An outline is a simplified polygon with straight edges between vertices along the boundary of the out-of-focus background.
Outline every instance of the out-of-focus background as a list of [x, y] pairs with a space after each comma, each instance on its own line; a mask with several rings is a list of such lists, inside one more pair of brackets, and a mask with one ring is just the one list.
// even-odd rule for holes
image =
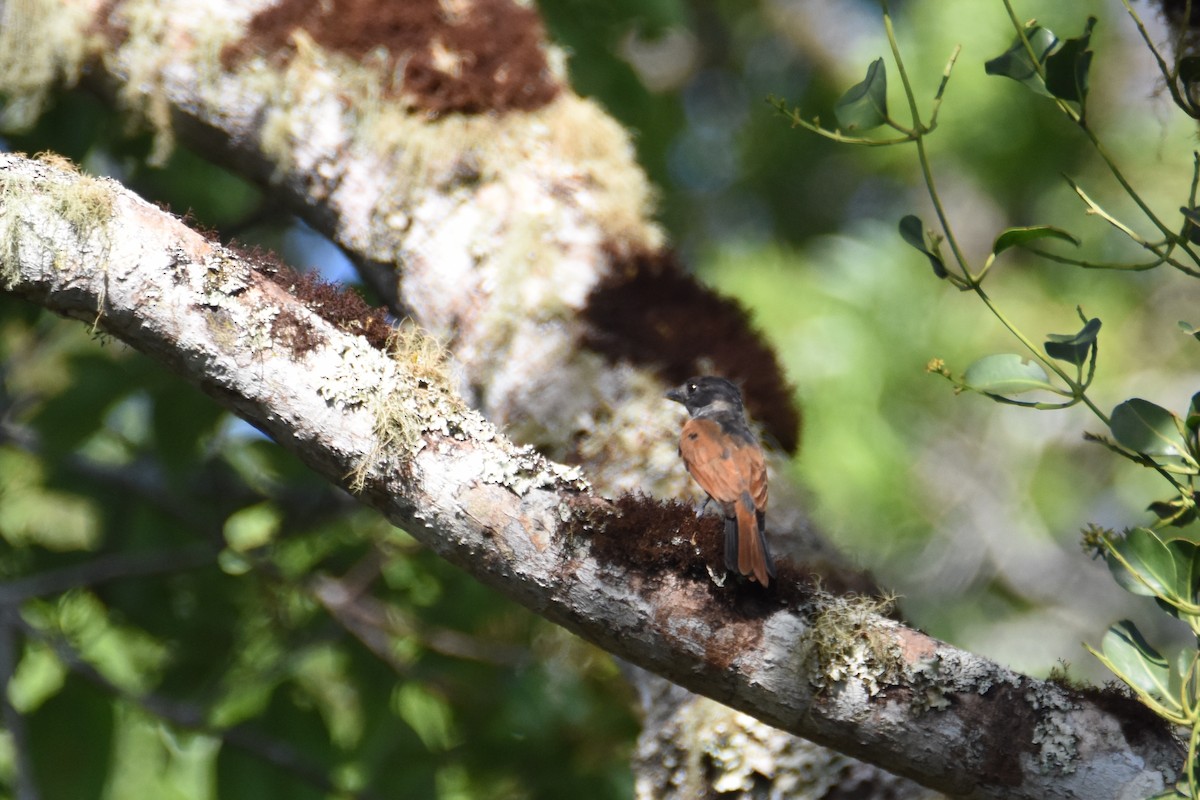
[[[813, 514], [828, 535], [896, 592], [909, 619], [934, 634], [1023, 670], [1041, 674], [1063, 661], [1074, 675], [1104, 681], [1106, 673], [1083, 648], [1118, 618], [1131, 615], [1163, 637], [1150, 602], [1129, 597], [1079, 548], [1079, 529], [1091, 522], [1118, 529], [1148, 523], [1147, 503], [1172, 495], [1167, 483], [1081, 438], [1106, 427], [1084, 407], [1045, 413], [999, 405], [977, 395], [955, 395], [950, 384], [924, 370], [938, 356], [958, 375], [979, 356], [1023, 350], [976, 298], [935, 279], [924, 256], [900, 242], [896, 222], [908, 212], [935, 221], [914, 146], [867, 148], [834, 143], [787, 124], [764, 99], [774, 95], [833, 126], [832, 105], [880, 55], [887, 61], [890, 111], [904, 123], [909, 116], [877, 2], [662, 3], [599, 26], [580, 3], [545, 4], [552, 31], [573, 51], [572, 72], [578, 90], [595, 96], [635, 131], [642, 162], [663, 191], [663, 219], [699, 275], [742, 300], [779, 351], [806, 416], [802, 448], [793, 468], [796, 481], [809, 489]], [[954, 47], [961, 46], [929, 146], [934, 176], [952, 225], [975, 271], [982, 266], [997, 235], [1008, 227], [1047, 224], [1075, 233], [1083, 245], [1045, 248], [1093, 262], [1144, 262], [1150, 259], [1112, 226], [1088, 214], [1064, 176], [1148, 239], [1155, 234], [1084, 135], [1046, 99], [982, 67], [1012, 44], [1016, 34], [1001, 0], [933, 1], [892, 3], [896, 33], [924, 121]], [[1176, 324], [1197, 319], [1194, 281], [1169, 267], [1143, 273], [1088, 270], [1045, 261], [1017, 249], [1001, 256], [986, 288], [998, 306], [1036, 344], [1048, 333], [1074, 333], [1082, 326], [1075, 307], [1101, 319], [1099, 370], [1090, 395], [1104, 412], [1136, 395], [1183, 414], [1197, 386], [1198, 344]], [[1096, 15], [1088, 122], [1141, 198], [1176, 227], [1192, 181], [1196, 125], [1173, 105], [1149, 49], [1120, 2], [1071, 1], [1014, 5], [1019, 20], [1033, 19], [1065, 39], [1083, 35], [1088, 16]], [[1134, 6], [1156, 43], [1170, 42], [1164, 21], [1150, 3]]]
[[[414, 545], [400, 544], [383, 575], [388, 595], [380, 607], [400, 642], [381, 653], [354, 646], [308, 593], [293, 591], [285, 578], [318, 567], [330, 576], [374, 575], [364, 543], [381, 521], [308, 475], [294, 460], [135, 353], [0, 295], [0, 580], [37, 577], [113, 552], [180, 553], [215, 537], [228, 543], [217, 566], [147, 568], [142, 576], [29, 601], [8, 631], [16, 666], [9, 693], [25, 720], [44, 797], [301, 797], [385, 784], [394, 796], [454, 798], [618, 798], [632, 795], [627, 757], [637, 727], [629, 694], [607, 656], [502, 600]], [[766, 101], [774, 95], [832, 124], [832, 105], [877, 56], [886, 56], [892, 114], [909, 121], [877, 3], [856, 0], [733, 2], [545, 0], [539, 4], [552, 38], [567, 50], [572, 83], [633, 130], [641, 162], [661, 191], [661, 221], [701, 278], [741, 300], [781, 355], [805, 414], [803, 446], [791, 469], [826, 535], [898, 593], [907, 618], [937, 636], [1036, 675], [1069, 661], [1071, 675], [1104, 681], [1105, 673], [1080, 646], [1129, 615], [1161, 642], [1176, 635], [1143, 600], [1126, 595], [1078, 545], [1080, 527], [1092, 522], [1116, 528], [1148, 522], [1147, 503], [1170, 495], [1165, 482], [1081, 438], [1104, 427], [1086, 408], [1037, 413], [962, 394], [924, 368], [936, 356], [958, 374], [979, 356], [1020, 348], [976, 298], [935, 279], [925, 258], [900, 240], [896, 225], [904, 213], [934, 220], [913, 147], [869, 148], [838, 145], [788, 125]], [[1005, 227], [1053, 223], [1084, 240], [1056, 251], [1104, 262], [1146, 260], [1127, 238], [1085, 211], [1063, 174], [1147, 237], [1154, 235], [1084, 136], [1044, 98], [982, 69], [1015, 38], [1002, 0], [898, 0], [892, 4], [897, 37], [925, 119], [953, 48], [962, 45], [929, 146], [934, 175], [964, 249], [977, 270]], [[1079, 329], [1076, 305], [1104, 322], [1092, 399], [1105, 411], [1135, 395], [1183, 413], [1196, 386], [1198, 345], [1176, 321], [1200, 322], [1192, 279], [1166, 268], [1145, 272], [1084, 271], [1011, 250], [1001, 257], [988, 281], [989, 296], [1032, 339]], [[242, 242], [273, 248], [291, 263], [352, 283], [356, 278], [336, 249], [274, 204], [270, 196], [180, 147], [162, 168], [147, 166], [150, 143], [95, 97], [79, 90], [62, 93], [32, 129], [4, 134], [7, 149], [61, 153]], [[1082, 34], [1088, 15], [1097, 16], [1088, 121], [1141, 197], [1174, 226], [1191, 187], [1196, 127], [1172, 106], [1147, 48], [1118, 0], [1015, 4], [1064, 39]], [[186, 714], [209, 707], [212, 725], [247, 724], [245, 741], [194, 730]], [[0, 783], [14, 774], [11, 730], [0, 736]], [[1154, 8], [1137, 2], [1152, 38], [1169, 38]], [[144, 692], [175, 705], [151, 707]]]

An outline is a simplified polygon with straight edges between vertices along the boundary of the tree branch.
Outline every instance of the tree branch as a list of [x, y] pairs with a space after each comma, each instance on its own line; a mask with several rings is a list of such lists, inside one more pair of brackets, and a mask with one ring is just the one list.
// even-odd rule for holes
[[[6, 31], [20, 39], [7, 48], [30, 66], [12, 73], [44, 80], [3, 87], [27, 110], [43, 102], [52, 80], [83, 80], [154, 131], [160, 159], [176, 139], [247, 176], [269, 184], [272, 201], [286, 204], [343, 248], [397, 316], [411, 316], [453, 352], [459, 392], [490, 420], [553, 459], [584, 465], [595, 488], [611, 496], [634, 490], [661, 497], [688, 497], [695, 491], [674, 452], [679, 419], [662, 402], [663, 387], [702, 372], [715, 372], [743, 383], [752, 415], [788, 453], [796, 448], [799, 426], [790, 388], [773, 353], [738, 305], [695, 282], [667, 247], [651, 216], [654, 197], [626, 132], [597, 106], [566, 88], [565, 54], [547, 45], [532, 10], [507, 0], [470, 3], [448, 15], [436, 1], [381, 5], [367, 0], [321, 3], [218, 0], [203, 7], [163, 0], [150, 3], [10, 2], [15, 24], [0, 25], [0, 53]], [[871, 591], [874, 587], [814, 531], [799, 496], [778, 480], [772, 485], [771, 544], [835, 587]]]
[[1169, 732], [1128, 700], [1029, 679], [882, 617], [868, 601], [830, 595], [801, 585], [803, 576], [781, 570], [780, 591], [766, 594], [751, 586], [718, 588], [696, 565], [637, 559], [644, 540], [685, 553], [690, 512], [647, 501], [624, 502], [620, 516], [576, 472], [513, 444], [455, 395], [418, 348], [381, 350], [325, 321], [270, 280], [246, 257], [209, 241], [110, 181], [85, 177], [58, 165], [3, 154], [0, 167], [0, 288], [110, 333], [159, 361], [267, 433], [335, 484], [360, 486], [359, 497], [435, 551], [489, 585], [634, 664], [779, 727], [951, 793], [980, 797], [1084, 796], [1098, 799], [1149, 793], [1172, 779], [1182, 753]]

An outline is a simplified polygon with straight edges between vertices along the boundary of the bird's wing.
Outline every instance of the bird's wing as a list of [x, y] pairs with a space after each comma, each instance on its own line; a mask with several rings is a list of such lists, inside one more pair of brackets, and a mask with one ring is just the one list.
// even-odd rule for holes
[[679, 450], [689, 471], [700, 486], [716, 501], [722, 503], [734, 503], [743, 492], [749, 490], [757, 505], [760, 492], [765, 507], [766, 495], [766, 475], [761, 452], [756, 446], [725, 434], [718, 423], [710, 419], [696, 418], [685, 423], [681, 436]]

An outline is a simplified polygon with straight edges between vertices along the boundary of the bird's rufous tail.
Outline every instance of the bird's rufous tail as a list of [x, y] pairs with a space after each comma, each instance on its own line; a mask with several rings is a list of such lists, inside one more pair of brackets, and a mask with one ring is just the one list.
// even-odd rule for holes
[[[744, 492], [736, 502], [736, 528], [734, 532], [737, 543], [737, 569], [740, 574], [750, 576], [765, 587], [769, 585], [770, 578], [774, 573], [773, 565], [766, 546], [764, 527], [760, 522], [761, 517], [758, 513], [749, 492]], [[727, 540], [727, 555], [731, 549]]]

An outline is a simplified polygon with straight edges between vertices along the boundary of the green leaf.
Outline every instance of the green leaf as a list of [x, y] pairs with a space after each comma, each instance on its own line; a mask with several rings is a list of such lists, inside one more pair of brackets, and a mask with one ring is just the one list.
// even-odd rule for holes
[[1097, 318], [1091, 318], [1081, 330], [1074, 334], [1048, 334], [1044, 347], [1045, 351], [1053, 358], [1079, 366], [1085, 363], [1101, 327], [1101, 321]]
[[882, 58], [878, 58], [869, 65], [865, 79], [844, 93], [834, 106], [834, 112], [841, 129], [848, 131], [860, 131], [869, 130], [883, 124], [887, 118], [886, 77], [886, 67]]
[[904, 241], [928, 257], [936, 277], [943, 279], [948, 276], [948, 272], [940, 255], [928, 245], [924, 224], [920, 218], [914, 215], [906, 215], [899, 221], [899, 232]]
[[1151, 511], [1162, 521], [1168, 521], [1172, 527], [1184, 527], [1195, 520], [1197, 513], [1195, 505], [1187, 502], [1179, 495], [1169, 500], [1152, 502], [1147, 506], [1147, 510]]
[[1200, 544], [1184, 538], [1174, 538], [1167, 541], [1167, 546], [1171, 552], [1175, 567], [1176, 578], [1173, 593], [1181, 600], [1189, 604], [1195, 603], [1198, 588], [1200, 588]]
[[1055, 238], [1070, 242], [1078, 247], [1082, 243], [1076, 236], [1062, 229], [1046, 225], [1036, 226], [1009, 228], [1002, 232], [995, 240], [992, 251], [994, 255], [998, 255], [1013, 246], [1024, 245], [1032, 241], [1045, 238]]
[[13, 448], [0, 448], [0, 541], [17, 547], [35, 544], [53, 551], [90, 550], [98, 546], [103, 538], [102, 514], [94, 499], [83, 495], [47, 488], [47, 476], [43, 474], [45, 464], [32, 455]]
[[1198, 329], [1189, 323], [1181, 320], [1177, 322], [1178, 327], [1185, 333], [1192, 336], [1200, 341], [1200, 329]]
[[1146, 641], [1131, 621], [1123, 620], [1111, 626], [1102, 641], [1102, 652], [1106, 663], [1120, 679], [1136, 690], [1142, 692], [1173, 710], [1178, 710], [1179, 705], [1169, 694], [1170, 669], [1165, 658]]
[[1194, 704], [1195, 692], [1197, 687], [1196, 680], [1196, 659], [1200, 654], [1196, 649], [1186, 647], [1179, 650], [1176, 654], [1171, 665], [1168, 690], [1172, 698], [1188, 697], [1187, 704]]
[[397, 714], [413, 729], [430, 752], [439, 752], [447, 750], [454, 746], [459, 738], [455, 730], [452, 710], [445, 700], [417, 682], [408, 682], [399, 687], [393, 697], [393, 705]]
[[1016, 354], [992, 354], [984, 357], [976, 361], [967, 368], [962, 381], [971, 389], [988, 394], [1013, 395], [1036, 390], [1054, 390], [1044, 369], [1035, 361]]
[[1136, 528], [1129, 531], [1125, 537], [1112, 541], [1110, 545], [1113, 551], [1123, 559], [1127, 566], [1111, 553], [1106, 553], [1106, 561], [1116, 582], [1132, 594], [1153, 597], [1179, 597], [1176, 555], [1156, 533], [1146, 528]]
[[1141, 398], [1133, 398], [1116, 406], [1110, 417], [1110, 428], [1117, 443], [1130, 450], [1152, 456], [1181, 456], [1182, 446], [1174, 414], [1165, 409]]
[[1190, 403], [1185, 422], [1186, 427], [1194, 433], [1200, 425], [1200, 392], [1193, 394]]
[[64, 685], [68, 670], [49, 645], [36, 639], [31, 639], [26, 641], [20, 661], [8, 684], [7, 691], [13, 707], [22, 714], [27, 714], [36, 709], [45, 701], [55, 695]]
[[1032, 90], [1045, 96], [1053, 96], [1038, 71], [1037, 65], [1044, 65], [1048, 56], [1060, 46], [1060, 40], [1049, 30], [1040, 26], [1035, 26], [1025, 31], [1037, 63], [1030, 58], [1030, 54], [1019, 36], [1009, 50], [985, 63], [985, 72], [990, 75], [1007, 77], [1022, 83]]
[[282, 513], [273, 502], [265, 501], [239, 510], [229, 516], [224, 525], [224, 537], [231, 550], [237, 553], [244, 553], [270, 543], [279, 529], [282, 521]]
[[1094, 53], [1088, 49], [1091, 33], [1097, 21], [1095, 17], [1088, 17], [1082, 36], [1065, 41], [1048, 55], [1045, 67], [1047, 88], [1052, 95], [1061, 99], [1082, 104], [1085, 102], [1088, 89], [1088, 75]]

